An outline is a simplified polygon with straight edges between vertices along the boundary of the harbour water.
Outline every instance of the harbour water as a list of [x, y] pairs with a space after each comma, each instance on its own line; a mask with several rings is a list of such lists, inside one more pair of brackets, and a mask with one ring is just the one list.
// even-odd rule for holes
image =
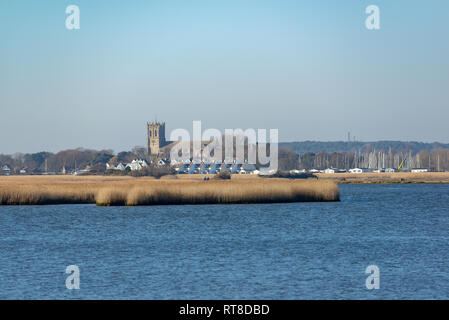
[[[340, 203], [301, 203], [279, 204], [129, 207], [97, 207], [93, 205], [26, 206], [0, 207], [0, 299], [449, 299], [449, 185], [342, 185]], [[380, 289], [368, 290], [365, 285], [366, 275], [365, 270], [368, 265], [377, 265], [380, 271]], [[66, 289], [67, 265], [78, 265], [80, 272], [80, 290]]]

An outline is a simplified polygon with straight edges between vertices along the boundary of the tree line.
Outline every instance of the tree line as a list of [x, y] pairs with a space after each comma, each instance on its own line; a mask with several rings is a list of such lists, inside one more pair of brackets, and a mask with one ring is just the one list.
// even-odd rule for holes
[[28, 154], [18, 153], [11, 155], [6, 155], [0, 154], [0, 166], [7, 165], [13, 173], [19, 173], [22, 169], [28, 173], [37, 174], [47, 172], [62, 172], [64, 168], [68, 172], [88, 167], [93, 171], [104, 171], [106, 163], [116, 164], [120, 163], [128, 163], [135, 159], [145, 159], [146, 156], [144, 147], [136, 147], [129, 151], [123, 151], [116, 154], [111, 150], [97, 150], [80, 148], [68, 150], [64, 150], [56, 153], [46, 152], [30, 153]]
[[[434, 171], [449, 171], [449, 149], [440, 148], [428, 151], [426, 148], [415, 153], [412, 149], [397, 151], [390, 147], [387, 151], [373, 149], [369, 147], [362, 150], [343, 152], [329, 152], [325, 151], [297, 153], [289, 147], [279, 147], [278, 157], [279, 169], [284, 171], [295, 169], [323, 169], [330, 168], [349, 169], [358, 167], [371, 169], [396, 168], [403, 162], [403, 169], [428, 168]], [[26, 154], [18, 153], [11, 155], [0, 154], [0, 166], [7, 165], [13, 173], [19, 173], [23, 169], [27, 173], [36, 174], [48, 172], [58, 173], [63, 171], [70, 172], [89, 167], [92, 172], [104, 172], [106, 163], [113, 165], [128, 163], [135, 159], [148, 159], [145, 148], [141, 147], [135, 147], [130, 151], [123, 151], [116, 154], [111, 150], [97, 150], [81, 148], [61, 151], [56, 153], [42, 152]]]

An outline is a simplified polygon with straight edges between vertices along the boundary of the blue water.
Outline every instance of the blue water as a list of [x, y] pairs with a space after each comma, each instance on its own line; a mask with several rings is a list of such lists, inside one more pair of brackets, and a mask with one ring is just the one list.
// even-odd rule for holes
[[[449, 299], [449, 185], [344, 185], [340, 188], [343, 201], [336, 203], [302, 203], [280, 204], [131, 207], [97, 207], [92, 205], [0, 207], [0, 299], [7, 299], [228, 299]], [[367, 290], [365, 286], [365, 267], [374, 264], [380, 268], [380, 290]], [[80, 267], [80, 290], [68, 290], [65, 285], [65, 267], [73, 264]]]

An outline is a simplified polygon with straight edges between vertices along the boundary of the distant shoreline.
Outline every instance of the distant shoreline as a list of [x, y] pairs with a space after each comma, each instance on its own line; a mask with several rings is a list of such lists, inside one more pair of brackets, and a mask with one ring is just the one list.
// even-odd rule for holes
[[[378, 173], [370, 172], [368, 173], [333, 173], [335, 174], [318, 173], [314, 174], [320, 181], [332, 181], [338, 184], [449, 184], [449, 172], [431, 172], [415, 173], [407, 172], [385, 173]], [[206, 175], [196, 174], [194, 175], [177, 175], [177, 179], [184, 180], [201, 180], [205, 177], [213, 177], [213, 175]], [[270, 178], [265, 178], [255, 175], [247, 175], [233, 174], [231, 179], [238, 180], [261, 179], [268, 179]]]
[[333, 181], [339, 184], [449, 184], [449, 172], [425, 172], [421, 173], [401, 172], [395, 173], [362, 173], [358, 174], [348, 173], [342, 173], [328, 174], [322, 173], [316, 174], [319, 180]]

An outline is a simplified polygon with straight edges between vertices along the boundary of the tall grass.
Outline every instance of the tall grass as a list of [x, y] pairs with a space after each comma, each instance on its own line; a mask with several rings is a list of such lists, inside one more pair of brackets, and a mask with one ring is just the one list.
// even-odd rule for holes
[[264, 179], [216, 181], [180, 180], [158, 180], [143, 178], [110, 178], [98, 177], [94, 178], [48, 177], [9, 177], [0, 179], [0, 205], [29, 205], [91, 203], [106, 206], [127, 205], [131, 206], [142, 205], [189, 204], [217, 204], [262, 203], [312, 201], [337, 201], [339, 197], [338, 187], [334, 182], [328, 181], [295, 180], [279, 179]]
[[[222, 181], [210, 182], [193, 182], [188, 186], [184, 184], [164, 184], [141, 187], [136, 187], [128, 191], [126, 198], [126, 205], [153, 205], [176, 204], [223, 204], [256, 203], [292, 202], [309, 201], [334, 201], [338, 199], [338, 189], [335, 184], [331, 183], [304, 182], [298, 183], [287, 181], [281, 181], [271, 182], [259, 181], [251, 183], [247, 183]], [[116, 194], [111, 193], [111, 204], [115, 202]], [[123, 190], [116, 190], [118, 194]], [[101, 203], [107, 203], [103, 199]]]

